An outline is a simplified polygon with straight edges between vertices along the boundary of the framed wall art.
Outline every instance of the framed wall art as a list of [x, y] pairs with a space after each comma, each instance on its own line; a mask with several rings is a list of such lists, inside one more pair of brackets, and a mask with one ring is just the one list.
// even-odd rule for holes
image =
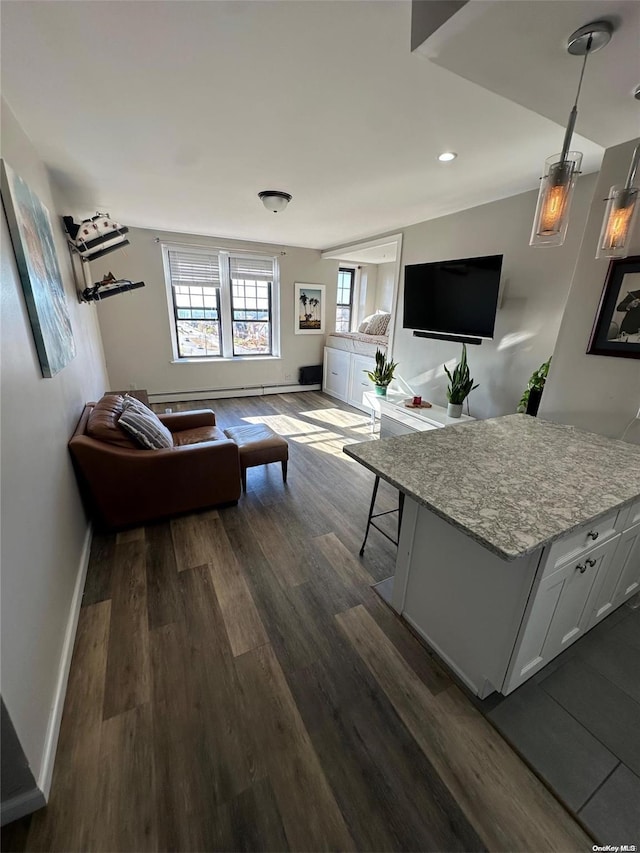
[[34, 339], [43, 377], [52, 378], [75, 357], [76, 348], [55, 247], [49, 211], [26, 183], [6, 162], [2, 160], [2, 198]]
[[628, 258], [613, 260], [610, 264], [588, 347], [587, 353], [601, 355], [634, 358], [640, 358], [640, 255]]
[[294, 294], [295, 302], [294, 306], [295, 328], [295, 334], [325, 334], [325, 285], [294, 283]]

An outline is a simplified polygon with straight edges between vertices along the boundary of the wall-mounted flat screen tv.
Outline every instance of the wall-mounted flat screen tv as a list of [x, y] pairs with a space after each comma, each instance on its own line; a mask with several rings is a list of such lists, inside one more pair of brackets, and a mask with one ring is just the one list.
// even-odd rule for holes
[[405, 266], [403, 327], [426, 332], [491, 339], [493, 335], [498, 301], [503, 255], [481, 257]]

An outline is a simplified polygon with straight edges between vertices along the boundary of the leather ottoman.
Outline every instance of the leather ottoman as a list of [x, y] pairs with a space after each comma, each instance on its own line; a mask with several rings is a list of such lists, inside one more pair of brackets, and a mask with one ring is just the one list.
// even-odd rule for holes
[[242, 484], [242, 488], [246, 493], [246, 472], [247, 468], [281, 461], [283, 478], [283, 482], [287, 482], [288, 446], [287, 441], [276, 433], [269, 427], [262, 424], [235, 427], [231, 427], [224, 430], [225, 435], [236, 443], [239, 450]]

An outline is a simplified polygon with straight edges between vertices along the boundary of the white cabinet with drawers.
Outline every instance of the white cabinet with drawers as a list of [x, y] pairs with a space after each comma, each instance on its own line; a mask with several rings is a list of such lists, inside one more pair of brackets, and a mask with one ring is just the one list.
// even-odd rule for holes
[[637, 519], [640, 505], [635, 504], [630, 508], [612, 513], [561, 538], [547, 549], [539, 575], [540, 580], [525, 618], [503, 690], [506, 694], [517, 687], [625, 601], [640, 590], [640, 522], [628, 528], [629, 522]]
[[325, 346], [324, 354], [323, 391], [363, 411], [368, 411], [363, 402], [363, 393], [373, 389], [373, 385], [366, 375], [368, 371], [373, 371], [375, 367], [375, 358], [371, 356], [365, 356]]

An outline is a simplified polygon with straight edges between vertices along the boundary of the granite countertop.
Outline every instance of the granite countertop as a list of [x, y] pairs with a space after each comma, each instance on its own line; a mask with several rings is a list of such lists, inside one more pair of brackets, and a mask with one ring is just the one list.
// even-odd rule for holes
[[344, 446], [345, 453], [504, 559], [513, 560], [532, 552], [574, 529], [640, 497], [640, 446], [523, 415], [509, 415], [425, 432]]

